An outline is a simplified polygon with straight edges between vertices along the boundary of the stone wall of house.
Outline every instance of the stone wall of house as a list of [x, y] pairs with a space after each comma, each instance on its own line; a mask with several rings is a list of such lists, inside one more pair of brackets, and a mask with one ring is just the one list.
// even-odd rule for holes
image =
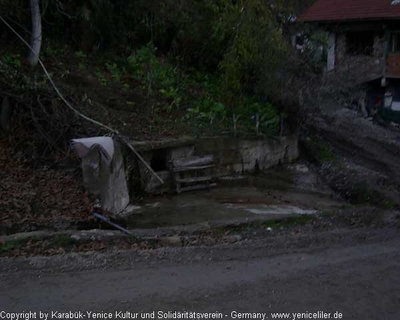
[[385, 59], [386, 39], [383, 33], [377, 34], [374, 38], [373, 54], [369, 56], [367, 55], [350, 55], [347, 51], [346, 32], [336, 33], [336, 49], [335, 72], [341, 74], [350, 78], [357, 83], [361, 83], [373, 80], [383, 76], [385, 71]]
[[386, 69], [387, 75], [387, 76], [396, 77], [400, 77], [400, 54], [398, 53], [391, 53], [393, 54], [388, 54], [386, 63], [387, 63]]

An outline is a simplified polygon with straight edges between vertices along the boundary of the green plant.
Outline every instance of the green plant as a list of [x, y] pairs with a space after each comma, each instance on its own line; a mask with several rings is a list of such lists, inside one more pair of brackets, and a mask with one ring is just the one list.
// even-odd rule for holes
[[76, 242], [77, 241], [69, 236], [56, 236], [53, 240], [53, 244], [57, 245], [58, 246], [63, 246], [72, 245], [76, 243]]
[[396, 208], [396, 205], [393, 200], [389, 199], [387, 199], [383, 201], [382, 206], [384, 209], [388, 210], [392, 210]]
[[14, 249], [22, 246], [25, 242], [25, 240], [10, 240], [12, 241], [8, 241], [3, 244], [0, 244], [0, 253], [2, 253], [10, 251]]
[[109, 72], [110, 72], [112, 77], [115, 81], [120, 82], [123, 75], [126, 73], [125, 70], [121, 70], [116, 63], [106, 63], [106, 67]]
[[5, 244], [1, 245], [0, 246], [0, 253], [5, 252], [7, 252], [13, 249], [14, 249], [15, 245], [13, 242], [6, 242]]
[[78, 65], [78, 69], [81, 71], [84, 71], [86, 69], [86, 65], [80, 62]]
[[1, 61], [10, 66], [15, 68], [17, 67], [21, 67], [22, 63], [21, 62], [21, 58], [20, 54], [5, 54], [1, 59]]
[[298, 226], [305, 225], [314, 220], [315, 219], [314, 215], [311, 215], [303, 214], [301, 215], [291, 216], [280, 219], [272, 220], [267, 221], [263, 222], [263, 226], [273, 228], [271, 229], [285, 228], [289, 228]]
[[160, 92], [164, 98], [168, 99], [168, 100], [172, 101], [166, 108], [166, 109], [169, 113], [171, 111], [173, 106], [179, 107], [182, 100], [183, 99], [181, 94], [178, 88], [174, 87], [171, 87], [167, 89], [161, 89]]
[[74, 54], [76, 58], [81, 59], [86, 59], [86, 55], [85, 53], [81, 51], [76, 51], [78, 52], [74, 52], [76, 53]]
[[98, 70], [95, 71], [95, 74], [100, 83], [104, 86], [108, 86], [110, 84], [110, 80], [107, 78], [105, 74], [98, 69]]
[[[267, 2], [260, 0], [236, 1], [221, 1], [213, 7], [219, 13], [220, 18], [214, 21], [211, 36], [217, 43], [225, 44], [225, 50], [223, 56], [218, 65], [218, 70], [221, 80], [220, 100], [229, 108], [235, 128], [242, 125], [247, 126], [251, 123], [251, 118], [254, 114], [249, 116], [248, 111], [249, 104], [248, 97], [261, 101], [267, 97], [279, 95], [286, 76], [282, 71], [287, 69], [285, 62], [287, 55], [287, 48], [282, 36], [280, 21], [274, 15], [282, 15], [284, 11], [279, 0], [273, 7]], [[274, 120], [268, 116], [266, 121], [272, 120], [266, 126], [267, 131], [276, 131], [279, 123], [278, 116]], [[281, 13], [276, 12], [282, 9]]]
[[196, 118], [200, 120], [205, 120], [209, 121], [210, 125], [212, 125], [216, 118], [222, 120], [226, 117], [227, 111], [225, 107], [222, 103], [216, 101], [210, 97], [203, 97], [194, 102], [194, 107], [187, 110], [186, 118], [192, 117]]
[[133, 74], [136, 79], [144, 82], [149, 96], [152, 93], [154, 88], [167, 92], [176, 87], [177, 77], [175, 70], [172, 66], [164, 62], [160, 62], [156, 55], [156, 49], [152, 43], [151, 43], [138, 49], [136, 53], [128, 57], [128, 65]]
[[130, 55], [127, 60], [134, 77], [138, 80], [146, 82], [148, 94], [150, 94], [152, 90], [154, 79], [154, 70], [158, 62], [155, 53], [156, 49], [150, 42], [147, 46], [143, 46], [134, 54]]
[[[249, 129], [255, 127], [257, 133], [264, 133], [273, 135], [277, 135], [279, 130], [280, 122], [280, 117], [283, 115], [280, 115], [278, 110], [273, 104], [269, 102], [263, 103], [253, 102], [249, 102], [249, 106], [244, 109], [248, 111], [246, 116], [247, 122], [246, 124]], [[251, 123], [247, 120], [251, 119]]]
[[328, 145], [320, 140], [316, 138], [315, 138], [310, 141], [309, 145], [310, 153], [311, 151], [313, 157], [318, 161], [323, 162], [328, 162], [335, 161], [337, 158]]
[[62, 46], [54, 43], [50, 43], [43, 47], [42, 54], [47, 57], [56, 57], [61, 55], [65, 53], [65, 47]]

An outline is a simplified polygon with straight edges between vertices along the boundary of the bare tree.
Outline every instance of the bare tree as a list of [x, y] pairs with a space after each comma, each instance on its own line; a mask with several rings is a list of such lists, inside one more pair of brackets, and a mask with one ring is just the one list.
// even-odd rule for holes
[[30, 0], [31, 13], [32, 17], [32, 28], [31, 47], [32, 49], [29, 54], [28, 61], [31, 66], [37, 66], [41, 48], [42, 40], [42, 26], [41, 22], [40, 3], [39, 5], [40, 0]]

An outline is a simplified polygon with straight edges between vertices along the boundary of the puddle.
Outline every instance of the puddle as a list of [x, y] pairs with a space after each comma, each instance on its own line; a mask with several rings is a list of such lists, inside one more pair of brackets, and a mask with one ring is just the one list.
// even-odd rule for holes
[[[347, 203], [335, 198], [334, 196], [312, 171], [303, 166], [296, 166], [289, 170], [275, 169], [257, 176], [239, 176], [231, 180], [219, 181], [216, 189], [184, 193], [172, 196], [160, 196], [149, 198], [139, 204], [132, 204], [118, 218], [118, 224], [129, 229], [139, 228], [143, 229], [195, 225], [229, 224], [259, 220], [277, 219], [297, 215], [310, 215], [338, 208]], [[76, 229], [83, 230], [95, 228], [99, 228], [100, 222], [96, 220], [88, 221], [60, 221], [56, 222], [52, 221], [45, 225], [42, 221], [39, 225], [22, 223], [9, 230], [0, 225], [0, 233], [9, 233], [39, 230], [53, 230]], [[102, 228], [112, 228], [107, 225], [101, 225]]]
[[316, 214], [320, 211], [314, 210], [304, 209], [297, 207], [293, 206], [289, 206], [281, 205], [283, 206], [275, 205], [261, 205], [261, 206], [254, 208], [245, 207], [241, 206], [236, 207], [249, 212], [258, 215], [305, 215]]
[[207, 191], [203, 192], [198, 192], [183, 194], [176, 196], [157, 199], [157, 205], [146, 204], [142, 205], [141, 209], [129, 215], [127, 222], [128, 228], [151, 228], [184, 225], [189, 225], [202, 223], [210, 221], [237, 219], [245, 219], [254, 214], [240, 210], [227, 210], [224, 205], [214, 200], [212, 196], [213, 191]]
[[127, 228], [150, 228], [193, 225], [205, 223], [236, 223], [249, 221], [275, 219], [283, 215], [287, 216], [300, 215], [310, 215], [339, 206], [343, 204], [324, 195], [307, 193], [300, 191], [265, 190], [251, 186], [241, 187], [222, 187], [205, 191], [191, 192], [173, 196], [156, 197], [150, 202], [142, 204], [140, 209], [130, 214], [127, 220]]

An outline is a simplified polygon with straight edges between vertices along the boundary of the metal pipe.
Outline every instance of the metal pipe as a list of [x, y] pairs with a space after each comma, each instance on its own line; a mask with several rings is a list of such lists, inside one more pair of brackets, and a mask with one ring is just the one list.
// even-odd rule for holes
[[128, 230], [111, 221], [106, 217], [98, 213], [95, 213], [94, 211], [93, 216], [95, 217], [118, 229], [123, 232], [132, 236], [134, 235]]

